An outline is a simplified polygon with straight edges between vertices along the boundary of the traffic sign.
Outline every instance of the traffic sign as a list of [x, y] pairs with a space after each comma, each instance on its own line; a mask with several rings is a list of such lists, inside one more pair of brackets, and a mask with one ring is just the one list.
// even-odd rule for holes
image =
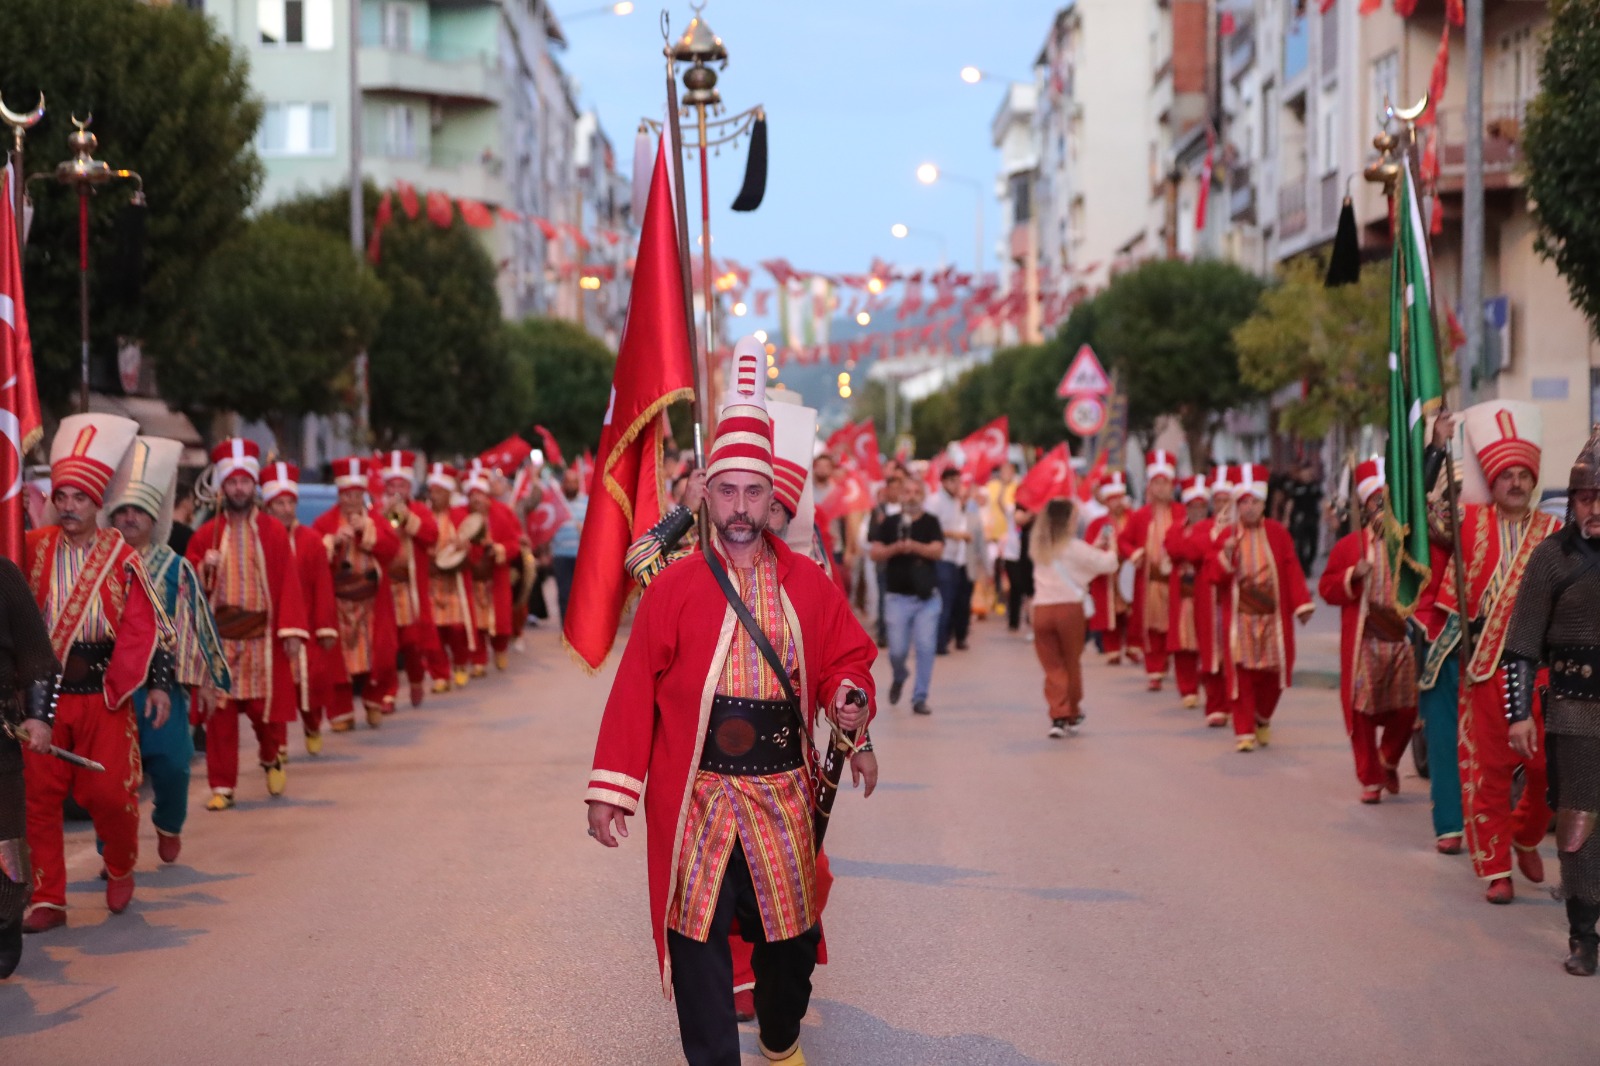
[[1106, 396], [1112, 391], [1110, 380], [1092, 348], [1085, 343], [1079, 350], [1057, 389], [1057, 396], [1063, 399], [1081, 395]]
[[1066, 407], [1064, 417], [1065, 424], [1069, 430], [1080, 437], [1089, 437], [1101, 431], [1106, 425], [1108, 418], [1108, 410], [1106, 405], [1100, 398], [1093, 396], [1077, 396]]

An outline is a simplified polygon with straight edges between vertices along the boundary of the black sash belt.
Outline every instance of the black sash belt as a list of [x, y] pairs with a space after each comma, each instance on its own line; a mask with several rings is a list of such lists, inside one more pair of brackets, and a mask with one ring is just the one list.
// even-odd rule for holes
[[718, 695], [714, 697], [699, 768], [712, 773], [740, 776], [755, 776], [780, 773], [800, 768], [805, 761], [796, 717], [792, 705], [786, 700], [755, 700]]
[[72, 643], [65, 663], [60, 691], [63, 694], [92, 695], [102, 693], [106, 675], [115, 647], [114, 641], [80, 642]]
[[1549, 651], [1549, 688], [1552, 694], [1569, 699], [1600, 702], [1600, 645], [1551, 645]]

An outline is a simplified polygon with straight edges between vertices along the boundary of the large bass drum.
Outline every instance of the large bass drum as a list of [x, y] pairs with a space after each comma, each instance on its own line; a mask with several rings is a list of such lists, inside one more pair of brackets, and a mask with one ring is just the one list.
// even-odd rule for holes
[[435, 552], [432, 563], [433, 572], [442, 576], [453, 575], [461, 571], [467, 562], [471, 545], [480, 542], [485, 538], [487, 527], [483, 514], [468, 513], [456, 529], [456, 541], [441, 545]]

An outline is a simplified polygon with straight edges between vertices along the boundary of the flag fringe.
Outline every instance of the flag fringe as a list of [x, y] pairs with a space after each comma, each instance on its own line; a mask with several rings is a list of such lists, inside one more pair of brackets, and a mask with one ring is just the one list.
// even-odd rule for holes
[[608, 493], [621, 509], [627, 521], [631, 537], [633, 521], [633, 505], [626, 492], [610, 473], [623, 453], [643, 430], [648, 423], [652, 421], [667, 407], [680, 400], [694, 400], [694, 388], [681, 388], [670, 391], [651, 403], [629, 426], [619, 438], [601, 469], [603, 480]]

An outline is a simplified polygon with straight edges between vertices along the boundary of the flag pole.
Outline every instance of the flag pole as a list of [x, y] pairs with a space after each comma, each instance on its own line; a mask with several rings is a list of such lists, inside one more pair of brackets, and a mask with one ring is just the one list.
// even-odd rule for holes
[[703, 344], [697, 344], [687, 228], [687, 207], [684, 183], [682, 137], [671, 42], [670, 21], [666, 11], [661, 13], [661, 31], [666, 42], [666, 79], [668, 123], [674, 182], [676, 225], [687, 337], [694, 362], [695, 397], [693, 403], [693, 444], [696, 466], [701, 469], [705, 467], [704, 438], [709, 432], [708, 416], [709, 390], [709, 348]]

